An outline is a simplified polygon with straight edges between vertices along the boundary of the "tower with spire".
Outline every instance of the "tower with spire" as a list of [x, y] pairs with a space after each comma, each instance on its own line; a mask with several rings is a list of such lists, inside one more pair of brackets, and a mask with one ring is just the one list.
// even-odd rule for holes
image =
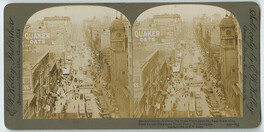
[[116, 19], [111, 23], [110, 28], [110, 45], [111, 59], [110, 63], [111, 71], [111, 80], [112, 90], [114, 94], [116, 102], [117, 102], [119, 111], [121, 111], [121, 116], [124, 117], [130, 117], [130, 103], [131, 99], [129, 90], [127, 90], [129, 86], [128, 76], [129, 72], [128, 67], [128, 37], [126, 33], [125, 26], [122, 21], [122, 14], [121, 14], [119, 19], [116, 15]]
[[[236, 94], [236, 90], [234, 90], [237, 82], [238, 82], [238, 51], [237, 32], [237, 28], [233, 18], [232, 14], [228, 15], [227, 13], [226, 16], [221, 20], [220, 25], [220, 32], [221, 52], [220, 56], [221, 70], [221, 80], [224, 90], [226, 97], [227, 95], [227, 99], [231, 104], [231, 106], [235, 106], [235, 101], [240, 99], [238, 98], [234, 98]], [[239, 115], [235, 115], [233, 116], [237, 116]]]

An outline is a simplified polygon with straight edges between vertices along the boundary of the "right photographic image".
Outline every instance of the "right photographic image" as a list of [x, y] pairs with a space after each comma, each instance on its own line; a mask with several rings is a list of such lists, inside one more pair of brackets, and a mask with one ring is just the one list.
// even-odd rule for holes
[[239, 23], [235, 16], [230, 12], [220, 7], [204, 5], [193, 5], [195, 4], [185, 5], [178, 4], [174, 5], [167, 5], [151, 8], [145, 11], [137, 18], [132, 27], [133, 37], [133, 75], [134, 97], [134, 118], [157, 118], [198, 117], [243, 117], [243, 75], [242, 40], [241, 31]]

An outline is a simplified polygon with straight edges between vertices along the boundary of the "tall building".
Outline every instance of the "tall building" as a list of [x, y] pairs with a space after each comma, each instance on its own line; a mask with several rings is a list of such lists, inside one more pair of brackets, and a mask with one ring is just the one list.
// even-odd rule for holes
[[56, 16], [54, 17], [44, 17], [43, 22], [43, 27], [51, 30], [51, 36], [53, 36], [54, 40], [53, 38], [52, 44], [59, 45], [65, 45], [63, 44], [68, 43], [64, 41], [71, 37], [70, 35], [71, 29], [71, 22], [70, 18], [65, 16], [59, 17], [60, 16]]
[[50, 51], [50, 53], [55, 53], [57, 59], [64, 58], [64, 52], [67, 51], [68, 47], [70, 46], [69, 41], [71, 40], [72, 34], [72, 25], [71, 21], [69, 17], [63, 17], [56, 16], [52, 17], [44, 17], [43, 20], [31, 23], [26, 26], [23, 35], [23, 51], [32, 51], [33, 48], [36, 51], [42, 51], [40, 52]]
[[226, 95], [229, 101], [231, 107], [237, 111], [235, 112], [234, 112], [232, 116], [240, 116], [240, 106], [236, 106], [241, 104], [242, 98], [240, 97], [238, 89], [236, 88], [237, 86], [238, 81], [240, 81], [238, 75], [239, 70], [238, 61], [238, 50], [242, 50], [238, 48], [238, 40], [237, 42], [238, 33], [234, 19], [232, 15], [228, 16], [227, 14], [222, 20], [220, 23], [220, 30], [221, 50], [221, 56], [220, 60], [221, 64], [221, 79], [224, 89]]
[[161, 44], [164, 46], [173, 48], [175, 44], [177, 44], [179, 40], [183, 38], [184, 33], [182, 29], [183, 29], [183, 24], [181, 18], [179, 14], [163, 14], [159, 15], [154, 15], [153, 18], [147, 18], [143, 20], [139, 21], [136, 21], [133, 27], [134, 37], [134, 46], [136, 47], [142, 45], [148, 45]]
[[128, 66], [128, 45], [127, 41], [128, 37], [126, 33], [125, 27], [123, 23], [122, 24], [122, 20], [117, 18], [111, 23], [110, 28], [110, 41], [111, 59], [110, 64], [111, 70], [111, 83], [116, 102], [118, 102], [119, 111], [121, 116], [124, 117], [128, 117], [132, 116], [132, 111], [131, 107], [132, 107], [128, 101], [131, 102], [133, 101], [131, 90], [129, 89], [128, 80], [128, 71], [129, 73]]
[[221, 46], [223, 51], [220, 53], [222, 53], [221, 57], [222, 63], [223, 61], [221, 68], [222, 73], [221, 77], [224, 83], [226, 78], [233, 76], [236, 76], [237, 72], [237, 66], [238, 68], [237, 59], [237, 47], [236, 38], [237, 36], [235, 24], [230, 16], [225, 16], [227, 17], [223, 18], [220, 24], [220, 26], [221, 34], [220, 32]]
[[155, 24], [160, 25], [168, 25], [168, 23], [173, 24], [174, 24], [178, 21], [180, 21], [180, 15], [178, 14], [163, 14], [159, 15], [155, 15], [153, 16], [154, 22]]

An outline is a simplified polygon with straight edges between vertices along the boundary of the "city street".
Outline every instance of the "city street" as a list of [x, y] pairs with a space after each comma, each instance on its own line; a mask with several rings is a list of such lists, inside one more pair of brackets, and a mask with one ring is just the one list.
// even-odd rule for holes
[[[173, 78], [170, 80], [174, 83], [169, 83], [168, 90], [171, 94], [166, 98], [165, 103], [165, 107], [164, 111], [172, 111], [173, 109], [174, 104], [176, 104], [176, 110], [179, 114], [181, 111], [185, 111], [186, 112], [182, 115], [176, 115], [178, 116], [187, 117], [185, 116], [192, 117], [190, 116], [199, 117], [211, 117], [212, 115], [211, 116], [209, 105], [206, 98], [207, 94], [204, 92], [209, 87], [207, 86], [212, 86], [211, 81], [207, 81], [204, 77], [204, 73], [205, 69], [203, 69], [204, 67], [202, 60], [206, 60], [205, 59], [201, 50], [195, 40], [196, 39], [191, 39], [186, 41], [186, 47], [185, 49], [180, 51], [183, 55], [181, 59], [181, 63], [180, 74], [182, 74], [181, 78], [179, 74], [174, 74]], [[201, 114], [198, 115], [197, 108], [197, 107], [201, 107]], [[190, 115], [192, 110], [193, 109], [195, 110], [194, 115]]]
[[[73, 41], [67, 46], [65, 54], [65, 59], [62, 64], [61, 80], [59, 86], [57, 93], [57, 100], [55, 101], [53, 113], [54, 116], [51, 118], [101, 118], [100, 113], [100, 102], [97, 101], [97, 96], [94, 95], [93, 91], [102, 90], [100, 82], [96, 82], [96, 78], [100, 78], [100, 74], [93, 74], [97, 67], [91, 50], [84, 41]], [[92, 114], [92, 116], [88, 117], [88, 109]], [[79, 38], [83, 38], [80, 35]]]

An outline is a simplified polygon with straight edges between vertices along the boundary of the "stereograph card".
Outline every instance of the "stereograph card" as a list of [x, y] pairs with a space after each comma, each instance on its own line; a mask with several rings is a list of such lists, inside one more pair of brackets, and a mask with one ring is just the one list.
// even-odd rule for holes
[[8, 129], [104, 129], [108, 128], [119, 129], [180, 128], [250, 128], [257, 127], [260, 123], [260, 8], [255, 2], [233, 2], [211, 3], [206, 3], [70, 3], [19, 3], [6, 5], [4, 12], [4, 72], [5, 124]]

